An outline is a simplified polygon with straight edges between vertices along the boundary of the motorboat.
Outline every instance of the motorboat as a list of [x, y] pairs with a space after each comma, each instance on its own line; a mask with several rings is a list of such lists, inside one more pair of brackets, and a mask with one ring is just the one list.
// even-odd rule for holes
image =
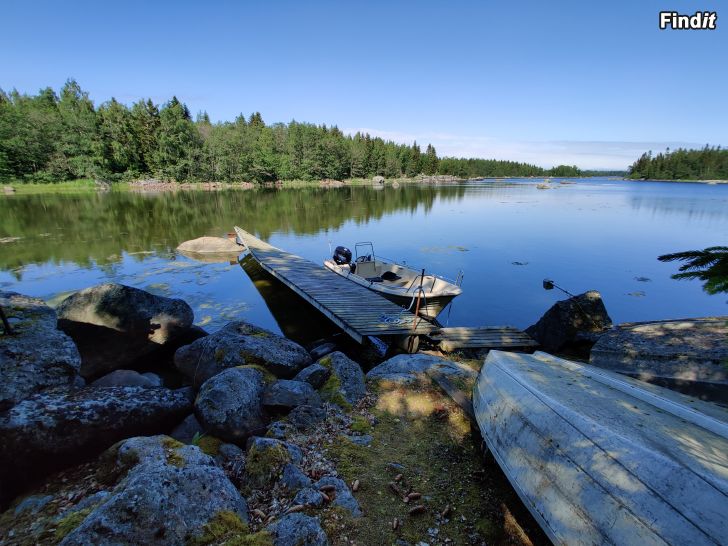
[[355, 257], [347, 247], [337, 246], [331, 258], [324, 261], [325, 267], [350, 281], [365, 287], [406, 308], [429, 320], [434, 320], [441, 311], [456, 297], [462, 293], [461, 285], [463, 276], [461, 271], [456, 280], [449, 280], [441, 276], [415, 269], [406, 265], [375, 255], [373, 242], [360, 242], [355, 245]]

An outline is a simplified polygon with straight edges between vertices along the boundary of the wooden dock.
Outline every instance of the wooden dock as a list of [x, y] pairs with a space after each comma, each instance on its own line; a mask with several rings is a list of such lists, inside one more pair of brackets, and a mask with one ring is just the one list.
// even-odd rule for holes
[[366, 337], [393, 336], [426, 335], [436, 328], [433, 325], [375, 293], [328, 270], [323, 266], [277, 248], [241, 229], [236, 226], [235, 231], [254, 259], [269, 273], [278, 279], [326, 316], [357, 342], [363, 343]]
[[446, 352], [451, 352], [461, 349], [534, 349], [539, 344], [524, 332], [513, 327], [507, 326], [500, 327], [462, 327], [442, 328], [431, 333], [429, 337], [439, 343], [440, 349]]

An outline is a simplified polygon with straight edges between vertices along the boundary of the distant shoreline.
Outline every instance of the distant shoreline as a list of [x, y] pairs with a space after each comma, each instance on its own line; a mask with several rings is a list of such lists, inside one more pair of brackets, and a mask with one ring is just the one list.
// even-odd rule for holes
[[551, 181], [596, 178], [607, 178], [631, 182], [699, 183], [709, 185], [728, 184], [728, 180], [699, 180], [633, 179], [616, 176], [525, 176], [461, 178], [450, 175], [423, 175], [416, 177], [406, 177], [386, 179], [384, 183], [376, 182], [372, 179], [360, 178], [341, 180], [287, 180], [257, 184], [249, 182], [180, 182], [151, 179], [110, 183], [84, 179], [51, 183], [38, 183], [12, 182], [0, 183], [0, 196], [7, 195], [56, 194], [91, 193], [113, 191], [144, 193], [158, 193], [180, 191], [212, 191], [237, 190], [362, 187], [370, 186], [378, 188], [408, 184], [450, 184], [481, 180], [495, 181], [502, 180], [516, 180]]

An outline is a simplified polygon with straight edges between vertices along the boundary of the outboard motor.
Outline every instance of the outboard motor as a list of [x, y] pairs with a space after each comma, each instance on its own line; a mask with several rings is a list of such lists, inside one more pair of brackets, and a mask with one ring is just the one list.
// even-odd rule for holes
[[345, 247], [341, 246], [337, 246], [334, 251], [333, 258], [334, 262], [339, 265], [351, 264], [352, 254], [351, 250]]

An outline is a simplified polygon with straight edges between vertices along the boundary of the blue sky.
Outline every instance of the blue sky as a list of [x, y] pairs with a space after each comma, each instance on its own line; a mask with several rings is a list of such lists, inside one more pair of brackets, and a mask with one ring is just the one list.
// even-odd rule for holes
[[[32, 93], [48, 85], [58, 89], [69, 76], [75, 78], [97, 104], [114, 97], [127, 104], [145, 96], [162, 103], [175, 94], [194, 112], [205, 109], [214, 120], [231, 120], [240, 112], [260, 111], [266, 123], [295, 120], [338, 125], [344, 131], [363, 130], [399, 141], [435, 144], [439, 154], [520, 160], [547, 166], [566, 162], [585, 168], [624, 168], [645, 150], [709, 144], [728, 145], [728, 69], [728, 3], [711, 0], [554, 1], [406, 2], [402, 1], [334, 2], [223, 2], [219, 1], [57, 2], [4, 0], [0, 22], [0, 87]], [[662, 8], [693, 14], [697, 9], [718, 11], [717, 31], [659, 31], [657, 14]]]

